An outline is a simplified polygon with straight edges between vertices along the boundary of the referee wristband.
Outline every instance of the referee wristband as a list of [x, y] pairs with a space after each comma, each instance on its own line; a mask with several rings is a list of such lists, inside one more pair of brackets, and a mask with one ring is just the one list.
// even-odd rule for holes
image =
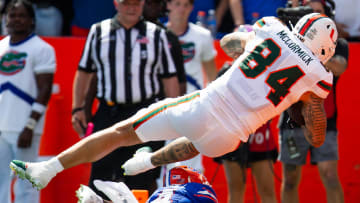
[[80, 107], [76, 108], [72, 109], [71, 115], [72, 114], [73, 116], [76, 112], [81, 111], [85, 108], [82, 107]]
[[32, 105], [32, 111], [34, 111], [40, 114], [43, 114], [45, 112], [46, 106], [37, 102], [34, 102]]
[[31, 130], [35, 130], [34, 129], [37, 123], [37, 120], [33, 119], [34, 118], [29, 118], [25, 126], [27, 128]]

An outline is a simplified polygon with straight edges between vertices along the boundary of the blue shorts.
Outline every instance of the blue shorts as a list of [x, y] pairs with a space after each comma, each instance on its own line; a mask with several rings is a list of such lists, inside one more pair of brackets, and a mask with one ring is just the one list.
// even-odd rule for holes
[[[327, 131], [325, 140], [322, 146], [317, 148], [310, 145], [305, 138], [303, 134], [303, 130], [299, 128], [294, 129], [286, 129], [282, 130], [281, 134], [280, 145], [280, 153], [279, 160], [285, 164], [302, 165], [306, 164], [306, 157], [309, 150], [310, 152], [310, 162], [313, 164], [324, 161], [338, 160], [339, 156], [338, 155], [338, 148], [337, 131]], [[293, 136], [294, 140], [299, 156], [294, 158], [290, 158], [289, 146], [287, 139], [291, 136]]]

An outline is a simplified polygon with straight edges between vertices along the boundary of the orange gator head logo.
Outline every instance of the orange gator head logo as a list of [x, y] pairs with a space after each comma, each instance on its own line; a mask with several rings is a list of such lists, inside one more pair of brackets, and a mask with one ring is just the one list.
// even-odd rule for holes
[[15, 51], [9, 51], [8, 53], [7, 51], [4, 55], [0, 56], [0, 74], [7, 75], [13, 75], [23, 70], [26, 64], [26, 59], [27, 55], [26, 53], [22, 53]]

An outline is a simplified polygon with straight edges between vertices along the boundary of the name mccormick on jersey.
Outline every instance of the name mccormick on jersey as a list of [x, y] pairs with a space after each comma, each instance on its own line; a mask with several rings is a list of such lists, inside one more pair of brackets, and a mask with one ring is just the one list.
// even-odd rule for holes
[[297, 55], [304, 63], [308, 65], [314, 60], [310, 55], [306, 53], [306, 51], [302, 49], [300, 45], [292, 41], [290, 37], [289, 37], [285, 31], [286, 30], [283, 30], [279, 32], [275, 35], [278, 35], [283, 42], [287, 45], [289, 49]]

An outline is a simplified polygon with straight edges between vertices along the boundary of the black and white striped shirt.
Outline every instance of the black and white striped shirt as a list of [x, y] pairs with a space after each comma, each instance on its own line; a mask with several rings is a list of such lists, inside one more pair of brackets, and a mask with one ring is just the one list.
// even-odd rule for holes
[[170, 52], [166, 35], [165, 30], [150, 22], [141, 20], [132, 28], [127, 30], [118, 23], [116, 17], [105, 20], [93, 25], [90, 30], [79, 65], [79, 70], [90, 72], [97, 72], [98, 81], [97, 86], [97, 97], [106, 101], [122, 104], [129, 104], [141, 102], [157, 96], [160, 90], [160, 86], [158, 77], [171, 77], [176, 75], [176, 70]]

